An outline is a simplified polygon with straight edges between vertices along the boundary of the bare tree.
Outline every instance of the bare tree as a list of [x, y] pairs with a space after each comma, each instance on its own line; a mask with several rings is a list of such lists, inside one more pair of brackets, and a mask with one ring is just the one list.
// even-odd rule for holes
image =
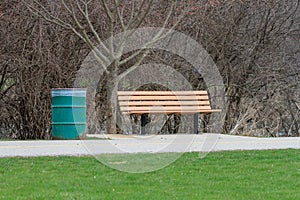
[[[275, 130], [278, 126], [272, 122], [278, 121], [290, 124], [294, 121], [285, 117], [289, 115], [295, 117], [297, 109], [289, 99], [296, 88], [292, 86], [295, 82], [290, 80], [299, 77], [299, 69], [291, 71], [291, 69], [296, 69], [292, 65], [290, 58], [294, 56], [294, 51], [287, 52], [289, 35], [296, 27], [299, 22], [296, 15], [299, 11], [299, 0], [289, 1], [267, 0], [269, 1], [233, 1], [229, 3], [228, 1], [219, 1], [218, 5], [202, 7], [201, 12], [196, 13], [197, 21], [192, 15], [189, 21], [181, 26], [183, 31], [187, 32], [201, 42], [213, 57], [223, 76], [228, 99], [226, 111], [227, 115], [224, 132], [230, 132], [233, 134], [239, 134], [247, 131], [247, 127], [252, 123], [259, 129], [264, 129], [268, 136], [268, 130]], [[255, 110], [255, 117], [248, 118], [244, 116], [249, 116], [249, 110], [251, 114]], [[294, 122], [294, 133], [298, 131]], [[300, 46], [297, 42], [292, 45]], [[294, 107], [289, 110], [289, 106]]]
[[[194, 9], [182, 21], [177, 27], [178, 30], [187, 34], [201, 43], [212, 56], [220, 71], [223, 77], [226, 90], [227, 103], [226, 110], [226, 119], [223, 133], [273, 136], [282, 131], [288, 133], [291, 126], [295, 136], [299, 131], [299, 114], [295, 102], [297, 88], [299, 77], [299, 61], [296, 61], [299, 56], [299, 40], [295, 39], [291, 40], [291, 35], [295, 38], [299, 37], [299, 0], [287, 1], [272, 0], [264, 1], [250, 1], [205, 1], [198, 3], [195, 1], [190, 1]], [[184, 69], [188, 70], [187, 64], [173, 57], [163, 57], [164, 62], [181, 63]], [[201, 83], [201, 79], [195, 78], [195, 83]], [[188, 76], [191, 77], [191, 71]], [[202, 81], [202, 87], [205, 85]]]
[[[107, 100], [114, 86], [116, 77], [126, 69], [148, 62], [169, 63], [189, 80], [195, 89], [205, 89], [206, 85], [200, 75], [195, 74], [191, 66], [180, 57], [167, 52], [150, 50], [146, 47], [124, 55], [122, 48], [116, 49], [112, 41], [105, 40], [118, 33], [129, 33], [136, 28], [146, 26], [156, 26], [175, 29], [188, 35], [200, 42], [212, 56], [224, 79], [227, 97], [226, 118], [224, 133], [266, 136], [289, 135], [300, 136], [299, 87], [300, 61], [299, 37], [300, 33], [299, 0], [231, 1], [199, 1], [191, 0], [183, 2], [157, 1], [93, 0], [89, 1], [81, 0], [70, 1], [64, 0], [25, 0], [21, 2], [7, 0], [0, 2], [0, 40], [0, 131], [6, 136], [18, 138], [50, 138], [50, 89], [54, 87], [72, 87], [79, 66], [89, 51], [94, 50], [97, 63], [104, 68], [103, 78], [98, 86], [98, 109], [105, 111], [97, 113], [110, 134], [116, 132], [112, 105]], [[168, 122], [165, 130], [172, 132], [171, 126], [176, 127], [176, 123]], [[154, 84], [142, 88], [154, 90], [158, 88]], [[162, 38], [168, 33], [161, 33], [156, 38]], [[23, 10], [24, 2], [30, 10]], [[203, 121], [210, 121], [209, 116]], [[123, 35], [124, 40], [129, 35]]]
[[[71, 31], [75, 34], [93, 51], [98, 64], [104, 68], [106, 80], [106, 84], [107, 95], [111, 96], [112, 89], [115, 87], [116, 80], [120, 66], [129, 65], [137, 66], [145, 58], [149, 51], [146, 47], [139, 50], [127, 56], [123, 56], [123, 48], [121, 45], [117, 50], [114, 46], [113, 36], [118, 32], [122, 32], [122, 40], [126, 41], [129, 35], [133, 33], [135, 29], [139, 27], [145, 22], [152, 11], [151, 9], [158, 4], [151, 1], [132, 1], [130, 2], [121, 0], [105, 1], [107, 0], [95, 1], [78, 0], [70, 1], [61, 0], [59, 1], [49, 1], [27, 0], [24, 1], [27, 6], [33, 13], [47, 21], [60, 26]], [[106, 115], [107, 133], [116, 133], [116, 119], [114, 115], [114, 108], [110, 101], [107, 101], [107, 107], [108, 111]], [[169, 21], [176, 5], [174, 1], [166, 3], [168, 10], [163, 19], [159, 19], [163, 22], [159, 25], [164, 28], [170, 25]], [[153, 40], [157, 40], [167, 33], [160, 32]], [[63, 14], [57, 13], [56, 9], [63, 7]], [[101, 27], [97, 24], [95, 20], [101, 20]], [[174, 22], [170, 28], [176, 27], [177, 22]], [[107, 38], [111, 38], [109, 42], [104, 42]]]

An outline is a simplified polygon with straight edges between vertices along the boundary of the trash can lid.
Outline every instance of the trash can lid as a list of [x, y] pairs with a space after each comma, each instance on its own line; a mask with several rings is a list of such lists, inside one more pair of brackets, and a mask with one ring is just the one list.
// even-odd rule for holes
[[84, 88], [54, 88], [56, 89], [52, 89], [52, 97], [61, 96], [71, 96], [82, 97], [86, 97], [86, 89]]

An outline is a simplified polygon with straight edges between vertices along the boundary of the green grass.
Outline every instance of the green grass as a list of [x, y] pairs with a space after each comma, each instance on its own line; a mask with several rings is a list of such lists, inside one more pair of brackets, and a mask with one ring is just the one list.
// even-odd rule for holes
[[117, 171], [101, 164], [94, 157], [48, 157], [26, 158], [0, 158], [0, 199], [230, 199], [264, 199], [300, 199], [300, 150], [273, 150], [271, 151], [242, 151], [210, 153], [204, 159], [200, 159], [197, 153], [186, 153], [178, 160], [167, 167], [154, 172], [138, 174], [134, 174]]

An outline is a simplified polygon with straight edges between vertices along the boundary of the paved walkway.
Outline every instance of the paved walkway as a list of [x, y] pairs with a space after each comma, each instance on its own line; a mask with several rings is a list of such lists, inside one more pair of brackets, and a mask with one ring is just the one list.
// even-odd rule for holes
[[24, 157], [33, 156], [48, 156], [69, 155], [74, 156], [91, 155], [115, 153], [138, 153], [142, 152], [146, 153], [171, 152], [202, 152], [217, 151], [240, 150], [254, 150], [277, 149], [300, 149], [300, 138], [259, 138], [213, 134], [204, 134], [200, 135], [167, 135], [145, 136], [136, 136], [136, 137], [120, 135], [110, 135], [110, 139], [104, 139], [106, 135], [96, 136], [102, 138], [97, 140], [80, 140], [58, 141], [60, 140], [52, 141], [0, 141], [0, 157], [7, 157], [20, 156]]

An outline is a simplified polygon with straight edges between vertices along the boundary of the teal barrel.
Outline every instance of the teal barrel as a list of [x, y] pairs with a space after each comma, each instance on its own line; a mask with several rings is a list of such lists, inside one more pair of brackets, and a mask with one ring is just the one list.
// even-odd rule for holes
[[86, 125], [86, 89], [78, 88], [69, 88], [67, 89], [52, 89], [52, 135], [53, 139], [79, 139], [85, 137]]

